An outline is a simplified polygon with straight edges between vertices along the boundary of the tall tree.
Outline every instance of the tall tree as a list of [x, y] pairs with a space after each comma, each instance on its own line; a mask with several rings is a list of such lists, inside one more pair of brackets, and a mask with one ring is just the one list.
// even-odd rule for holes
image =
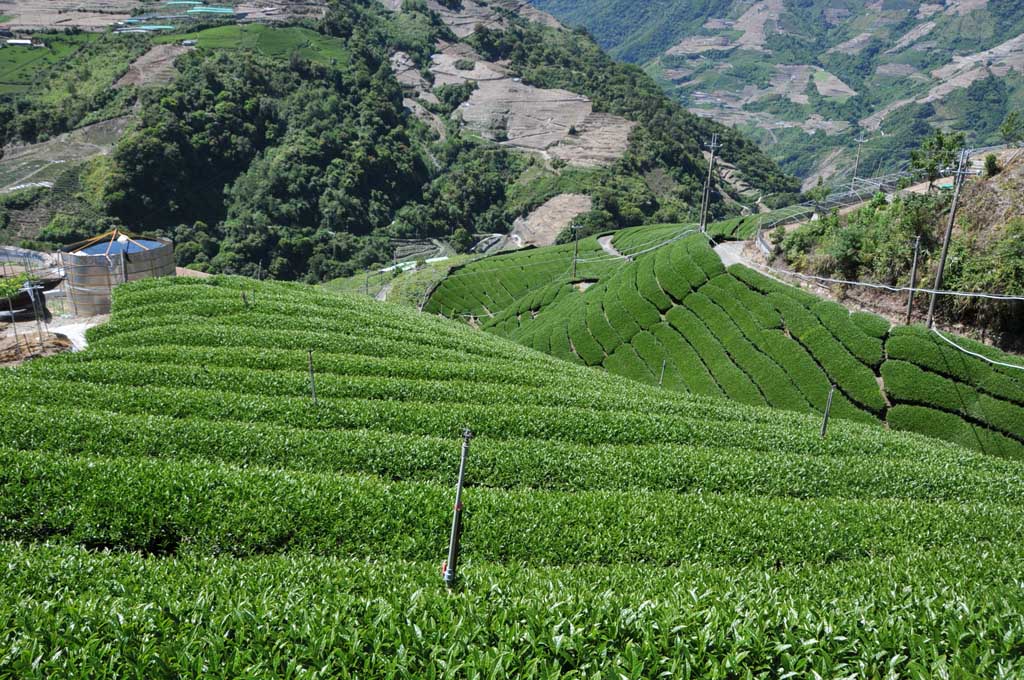
[[911, 152], [911, 168], [925, 177], [929, 181], [928, 189], [931, 193], [934, 182], [943, 175], [944, 171], [956, 162], [958, 152], [964, 146], [964, 133], [960, 132], [945, 133], [941, 130], [936, 130], [932, 136], [926, 139], [918, 149]]
[[1002, 137], [1007, 144], [1018, 144], [1024, 141], [1024, 116], [1022, 116], [1020, 111], [1011, 111], [1007, 116], [1000, 128], [1000, 133]]

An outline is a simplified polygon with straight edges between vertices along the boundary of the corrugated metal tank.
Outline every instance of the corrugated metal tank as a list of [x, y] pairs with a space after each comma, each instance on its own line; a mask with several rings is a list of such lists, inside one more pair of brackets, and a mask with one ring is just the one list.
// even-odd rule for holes
[[142, 279], [161, 276], [173, 276], [175, 272], [173, 244], [170, 240], [159, 238], [136, 238], [120, 232], [113, 232], [97, 238], [75, 251], [61, 254], [61, 261], [66, 277], [66, 290], [69, 304], [76, 315], [87, 316], [110, 313], [111, 291], [119, 284]]

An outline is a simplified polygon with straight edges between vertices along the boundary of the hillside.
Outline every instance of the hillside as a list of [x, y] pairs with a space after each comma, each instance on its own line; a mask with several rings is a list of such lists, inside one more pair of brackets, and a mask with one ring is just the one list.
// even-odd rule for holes
[[[183, 19], [168, 29], [144, 33], [24, 31], [46, 47], [3, 48], [0, 64], [0, 141], [9, 142], [0, 170], [12, 209], [0, 217], [0, 241], [48, 248], [77, 241], [113, 224], [175, 238], [179, 265], [210, 271], [322, 282], [392, 259], [394, 240], [449, 239], [463, 251], [488, 234], [506, 235], [558, 197], [574, 197], [560, 222], [577, 218], [596, 231], [692, 217], [700, 200], [707, 165], [699, 145], [715, 131], [723, 137], [722, 157], [731, 169], [712, 197], [715, 215], [736, 214], [761, 193], [791, 193], [797, 185], [746, 138], [724, 126], [696, 117], [669, 101], [643, 71], [614, 62], [586, 36], [562, 29], [555, 20], [521, 2], [453, 3], [352, 1], [319, 3], [307, 12], [288, 2], [284, 17], [237, 4], [237, 19]], [[114, 142], [54, 149], [51, 139], [110, 118], [124, 121]], [[30, 26], [27, 16], [50, 16], [21, 4], [12, 12], [14, 28]], [[123, 31], [127, 20], [115, 11], [106, 26]], [[135, 3], [157, 19], [164, 5]], [[85, 20], [79, 9], [66, 8], [67, 21]]]
[[[764, 276], [736, 263], [727, 269], [704, 235], [695, 234], [691, 224], [628, 229], [605, 241], [605, 250], [593, 239], [581, 242], [576, 274], [573, 278], [571, 245], [487, 258], [453, 270], [432, 294], [424, 310], [455, 317], [476, 316], [484, 329], [561, 358], [674, 390], [806, 413], [824, 411], [831, 384], [837, 387], [831, 411], [837, 417], [923, 433], [995, 455], [1024, 460], [1024, 372], [974, 358], [947, 344], [950, 334], [936, 335], [919, 326], [891, 327], [888, 320], [868, 313], [851, 314], [844, 307]], [[996, 360], [1023, 366], [1024, 361], [958, 336], [953, 342]]]
[[[935, 280], [951, 202], [948, 191], [928, 192], [925, 186], [885, 198], [879, 195], [857, 209], [822, 215], [820, 219], [774, 231], [767, 237], [776, 244], [771, 258], [778, 269], [875, 285], [904, 286], [910, 283], [915, 244], [920, 239], [917, 281], [929, 288]], [[1024, 297], [1024, 207], [1019, 199], [1024, 193], [1024, 149], [1012, 148], [990, 156], [993, 174], [983, 170], [982, 158], [976, 159], [980, 176], [970, 178], [964, 185], [951, 240], [943, 287], [949, 290]], [[1024, 302], [957, 297], [942, 299], [936, 307], [937, 318], [947, 326], [959, 328], [1009, 351], [1024, 352]], [[906, 295], [879, 294], [877, 290], [846, 287], [839, 293], [860, 306], [876, 310], [895, 320], [905, 317]], [[923, 322], [927, 304], [920, 304], [914, 318]]]
[[613, 56], [641, 65], [691, 111], [737, 126], [764, 146], [785, 169], [806, 179], [809, 188], [818, 176], [849, 179], [856, 163], [857, 138], [865, 139], [859, 176], [871, 176], [894, 168], [933, 126], [969, 131], [969, 143], [979, 147], [998, 141], [998, 128], [1009, 112], [1024, 107], [1024, 5], [1007, 0], [974, 1], [940, 0], [931, 3], [855, 0], [840, 2], [780, 0], [716, 0], [698, 3], [681, 0], [638, 3], [621, 0], [533, 0], [533, 4], [573, 26], [585, 26]]
[[[757, 676], [816, 671], [821, 677], [938, 674], [1011, 678], [1021, 671], [1024, 622], [1020, 617], [1024, 480], [1019, 466], [922, 437], [837, 420], [822, 440], [817, 418], [662, 390], [565, 362], [447, 320], [297, 285], [217, 278], [147, 281], [118, 288], [112, 322], [91, 331], [89, 350], [1, 371], [0, 554], [8, 568], [0, 590], [0, 673], [23, 677], [93, 673], [155, 677], [255, 675], [469, 677], [485, 674], [544, 677], [576, 670], [590, 674], [728, 676], [739, 667]], [[440, 582], [461, 429], [475, 430], [469, 458], [462, 588], [448, 595]], [[318, 403], [309, 399], [308, 349], [313, 348]]]

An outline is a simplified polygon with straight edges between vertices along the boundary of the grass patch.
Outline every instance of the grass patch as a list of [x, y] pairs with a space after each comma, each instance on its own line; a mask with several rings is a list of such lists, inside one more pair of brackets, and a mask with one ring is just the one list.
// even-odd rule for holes
[[348, 60], [348, 52], [342, 40], [322, 35], [309, 29], [298, 27], [274, 28], [259, 24], [221, 26], [196, 32], [162, 35], [154, 40], [159, 44], [172, 43], [187, 40], [196, 40], [198, 49], [245, 49], [255, 51], [270, 57], [284, 59], [296, 54], [307, 60], [326, 65], [342, 62]]

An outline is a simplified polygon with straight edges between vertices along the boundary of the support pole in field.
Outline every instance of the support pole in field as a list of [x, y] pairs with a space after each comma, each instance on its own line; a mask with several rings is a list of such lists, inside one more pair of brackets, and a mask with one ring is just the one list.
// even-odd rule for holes
[[369, 294], [369, 271], [368, 269], [365, 275], [364, 288], [364, 295], [368, 296]]
[[40, 320], [41, 311], [36, 296], [37, 291], [36, 286], [28, 282], [25, 284], [32, 306], [33, 314], [35, 318], [37, 329], [37, 335], [40, 354], [44, 352], [44, 340], [43, 329]]
[[574, 238], [574, 248], [572, 264], [572, 280], [576, 280], [578, 251], [578, 231], [580, 227], [579, 225], [571, 225]]
[[659, 387], [663, 386], [663, 382], [667, 363], [667, 359], [663, 359], [660, 375], [658, 383]]
[[9, 309], [11, 316], [11, 326], [14, 332], [16, 353], [20, 357], [22, 353], [20, 343], [20, 338], [18, 333], [17, 324], [14, 315], [13, 305], [9, 296], [7, 300]]
[[450, 589], [456, 585], [458, 578], [457, 571], [460, 548], [462, 516], [463, 507], [461, 499], [465, 476], [465, 471], [470, 441], [474, 435], [470, 429], [464, 429], [459, 470], [458, 474], [452, 524], [447, 559], [442, 568], [444, 584]]
[[969, 157], [969, 152], [965, 149], [960, 152], [957, 170], [955, 174], [953, 199], [950, 211], [934, 287], [931, 297], [927, 318], [927, 328], [933, 328], [934, 316], [937, 298], [937, 291], [941, 289], [946, 261], [953, 228], [955, 222], [962, 185], [966, 175], [965, 166]]
[[717, 150], [722, 146], [719, 143], [719, 135], [714, 133], [711, 142], [705, 145], [710, 151], [711, 155], [708, 166], [708, 173], [704, 189], [700, 218], [700, 232], [705, 233], [707, 229], [707, 221], [709, 209], [712, 176]]
[[242, 290], [241, 293], [241, 297], [244, 307], [248, 308], [249, 304], [246, 294], [244, 290]]
[[313, 348], [308, 351], [308, 367], [310, 379], [311, 396], [314, 406], [318, 405], [316, 392], [313, 356]]
[[916, 237], [910, 282], [910, 288], [908, 295], [905, 326], [911, 324], [914, 293], [914, 289], [916, 286], [916, 279], [920, 248], [921, 236]]
[[823, 439], [826, 435], [830, 416], [830, 412], [833, 400], [835, 390], [835, 386], [834, 384], [830, 386], [830, 390], [827, 401], [820, 435]]

